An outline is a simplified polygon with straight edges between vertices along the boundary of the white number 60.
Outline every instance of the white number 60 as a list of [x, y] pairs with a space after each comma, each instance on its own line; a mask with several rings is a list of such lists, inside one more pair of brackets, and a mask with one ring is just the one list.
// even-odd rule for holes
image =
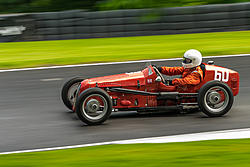
[[227, 71], [222, 71], [224, 72], [215, 70], [215, 74], [214, 79], [215, 80], [226, 82], [228, 82], [229, 78], [229, 72]]

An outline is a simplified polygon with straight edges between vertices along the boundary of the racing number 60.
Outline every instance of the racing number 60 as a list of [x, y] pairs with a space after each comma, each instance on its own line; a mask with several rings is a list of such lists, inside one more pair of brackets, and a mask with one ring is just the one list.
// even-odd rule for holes
[[215, 70], [215, 74], [214, 79], [215, 80], [226, 82], [228, 82], [229, 78], [229, 72], [227, 71], [219, 71]]

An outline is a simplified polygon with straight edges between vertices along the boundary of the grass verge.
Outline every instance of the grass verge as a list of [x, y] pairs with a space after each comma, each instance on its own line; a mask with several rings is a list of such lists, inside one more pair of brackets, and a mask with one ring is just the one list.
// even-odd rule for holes
[[119, 145], [109, 145], [89, 147], [73, 149], [62, 150], [42, 152], [5, 155], [0, 155], [0, 166], [9, 167], [14, 167], [18, 166], [27, 167], [62, 167], [67, 166], [76, 167], [80, 166], [89, 167], [100, 167], [98, 166], [107, 167], [129, 167], [136, 166], [150, 167], [154, 166], [158, 167], [163, 166], [171, 167], [188, 166], [217, 166], [224, 167], [240, 166], [242, 167], [250, 165], [250, 139], [238, 139], [236, 140], [226, 140], [204, 141], [195, 142], [177, 143], [153, 144], [141, 144]]
[[0, 69], [31, 67], [59, 65], [86, 63], [105, 62], [126, 61], [131, 60], [154, 59], [166, 58], [181, 57], [186, 50], [192, 48], [200, 50], [204, 56], [250, 53], [250, 31], [240, 31], [236, 32], [205, 33], [197, 34], [168, 35], [156, 36], [131, 37], [113, 38], [86, 39], [78, 40], [70, 40], [50, 41], [26, 42], [0, 43]]

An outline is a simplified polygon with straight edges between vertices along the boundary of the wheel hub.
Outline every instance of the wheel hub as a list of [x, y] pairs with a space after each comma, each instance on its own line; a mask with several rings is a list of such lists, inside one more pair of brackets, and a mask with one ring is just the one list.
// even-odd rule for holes
[[214, 92], [209, 93], [207, 97], [207, 99], [209, 103], [214, 105], [219, 103], [221, 100], [221, 96], [218, 92], [212, 91]]
[[99, 101], [95, 99], [92, 99], [88, 101], [86, 105], [86, 110], [90, 113], [95, 113], [99, 110], [100, 106], [100, 105]]

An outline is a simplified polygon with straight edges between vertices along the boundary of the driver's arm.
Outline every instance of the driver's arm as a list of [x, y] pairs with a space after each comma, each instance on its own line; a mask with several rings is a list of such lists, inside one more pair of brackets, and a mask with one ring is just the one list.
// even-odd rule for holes
[[183, 86], [188, 85], [198, 85], [201, 81], [201, 77], [202, 77], [198, 72], [194, 72], [190, 74], [184, 78], [175, 78], [172, 82], [173, 85]]
[[171, 75], [169, 76], [174, 75], [181, 75], [184, 71], [184, 67], [162, 67], [158, 68], [161, 73], [167, 75]]

